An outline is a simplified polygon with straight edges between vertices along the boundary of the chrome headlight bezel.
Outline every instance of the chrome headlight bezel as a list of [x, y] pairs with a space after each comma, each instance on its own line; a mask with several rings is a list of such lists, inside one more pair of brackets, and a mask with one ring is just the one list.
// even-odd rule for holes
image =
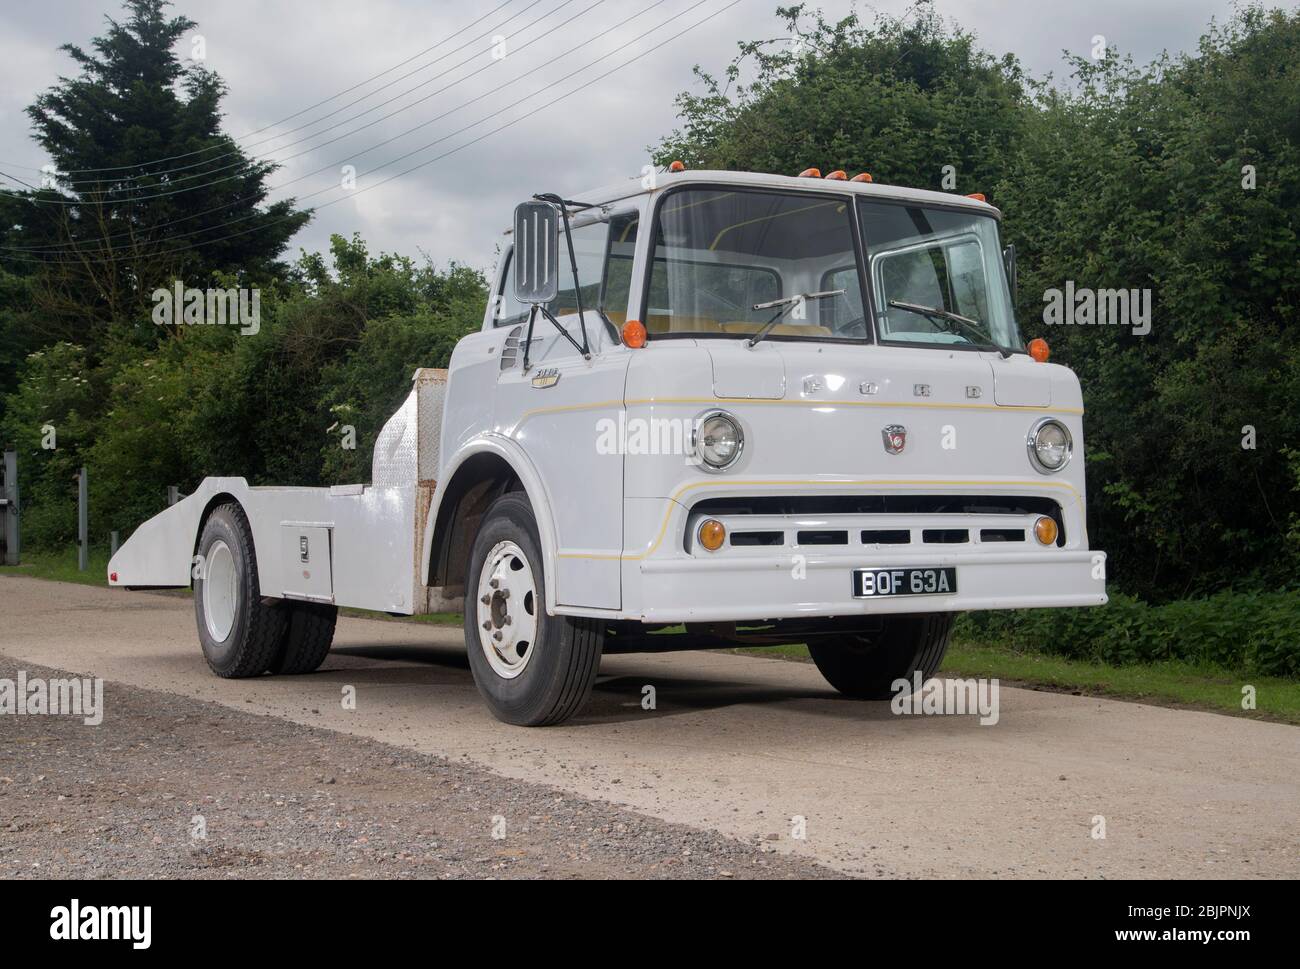
[[[744, 450], [745, 438], [743, 427], [740, 421], [734, 414], [722, 409], [712, 409], [699, 414], [692, 425], [690, 445], [698, 466], [706, 471], [713, 473], [722, 473], [733, 467], [739, 460]], [[715, 464], [706, 457], [700, 445], [700, 435], [706, 423], [716, 419], [724, 420], [734, 428], [736, 440], [736, 448], [734, 453], [725, 463]]]
[[[1058, 473], [1068, 466], [1072, 458], [1073, 452], [1073, 440], [1069, 428], [1061, 421], [1051, 417], [1038, 419], [1029, 430], [1026, 441], [1027, 450], [1031, 464], [1040, 474], [1053, 474]], [[1038, 437], [1042, 430], [1050, 425], [1060, 429], [1064, 437], [1064, 445], [1065, 453], [1064, 458], [1058, 466], [1052, 467], [1041, 461], [1038, 451]]]

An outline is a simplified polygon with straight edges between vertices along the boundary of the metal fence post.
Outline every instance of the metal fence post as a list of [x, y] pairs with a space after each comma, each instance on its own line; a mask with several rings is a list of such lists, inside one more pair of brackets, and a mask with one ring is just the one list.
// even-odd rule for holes
[[82, 466], [78, 473], [78, 567], [80, 571], [86, 571], [88, 567], [88, 483], [86, 467]]
[[0, 515], [3, 519], [3, 533], [5, 544], [5, 565], [18, 565], [20, 561], [20, 510], [17, 454], [16, 450], [5, 450], [4, 455], [4, 491], [0, 498]]

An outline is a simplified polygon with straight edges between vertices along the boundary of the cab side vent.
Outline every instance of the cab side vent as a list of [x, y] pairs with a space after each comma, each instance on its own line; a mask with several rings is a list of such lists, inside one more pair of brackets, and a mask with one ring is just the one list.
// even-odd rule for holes
[[520, 337], [523, 327], [515, 327], [508, 335], [503, 344], [500, 359], [500, 370], [505, 371], [513, 368], [519, 359], [520, 349]]

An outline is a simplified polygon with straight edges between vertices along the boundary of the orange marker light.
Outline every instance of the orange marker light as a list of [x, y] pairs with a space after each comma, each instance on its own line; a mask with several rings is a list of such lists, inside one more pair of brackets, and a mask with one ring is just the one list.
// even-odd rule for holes
[[1058, 534], [1058, 527], [1056, 523], [1052, 518], [1044, 517], [1039, 517], [1036, 521], [1034, 527], [1035, 536], [1038, 542], [1043, 545], [1050, 545], [1056, 542]]
[[863, 172], [852, 177], [849, 181], [858, 182], [869, 183], [873, 181], [873, 179], [870, 173]]
[[987, 200], [985, 195], [981, 193], [969, 193], [966, 197], [973, 199], [980, 202], [986, 202]]
[[841, 170], [836, 170], [829, 173], [824, 177], [828, 180], [846, 180], [847, 178], [845, 171]]
[[821, 174], [820, 169], [814, 167], [810, 167], [801, 172], [798, 177], [809, 178], [821, 178]]
[[717, 551], [722, 545], [725, 539], [725, 528], [722, 523], [714, 519], [706, 519], [699, 527], [698, 534], [701, 545], [709, 551]]
[[674, 173], [684, 172], [686, 167], [682, 161], [678, 160], [673, 160], [668, 167], [669, 172]]
[[1046, 341], [1041, 338], [1035, 338], [1029, 342], [1027, 349], [1032, 358], [1038, 362], [1047, 362], [1050, 356], [1050, 350]]
[[625, 322], [622, 333], [624, 344], [630, 348], [643, 348], [646, 342], [647, 334], [645, 326], [638, 320], [633, 319]]

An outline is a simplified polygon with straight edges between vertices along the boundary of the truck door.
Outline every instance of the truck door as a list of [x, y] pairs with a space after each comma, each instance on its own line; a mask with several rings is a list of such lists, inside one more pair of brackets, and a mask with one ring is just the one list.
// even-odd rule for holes
[[580, 346], [584, 342], [577, 307], [580, 296], [591, 359], [585, 357], [539, 310], [534, 320], [526, 374], [523, 365], [527, 340], [529, 307], [513, 300], [513, 259], [502, 274], [497, 326], [510, 329], [502, 349], [493, 424], [521, 445], [538, 471], [547, 490], [557, 534], [556, 603], [565, 606], [616, 609], [621, 607], [622, 498], [623, 454], [608, 447], [607, 421], [619, 427], [628, 357], [619, 337], [626, 310], [631, 260], [624, 266], [618, 255], [635, 244], [636, 213], [575, 221], [571, 229], [581, 290], [576, 290], [563, 232], [560, 241], [560, 289], [556, 300], [547, 307]]

